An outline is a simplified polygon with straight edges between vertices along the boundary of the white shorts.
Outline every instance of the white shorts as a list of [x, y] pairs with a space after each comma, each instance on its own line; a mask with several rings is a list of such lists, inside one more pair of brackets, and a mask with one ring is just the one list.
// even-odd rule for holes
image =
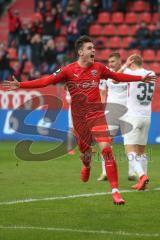
[[145, 146], [147, 144], [149, 128], [150, 128], [150, 124], [151, 118], [149, 117], [141, 117], [143, 116], [138, 117], [130, 116], [126, 116], [124, 120], [132, 125], [132, 129], [127, 133], [123, 135], [124, 139], [124, 145], [141, 145]]
[[[114, 137], [118, 136], [118, 134], [122, 135], [122, 137], [125, 132], [126, 132], [125, 129], [127, 127], [125, 123], [125, 105], [124, 108], [122, 104], [122, 108], [116, 108], [112, 110], [113, 109], [110, 109], [110, 113], [107, 112], [109, 112], [107, 108], [105, 112], [106, 119], [108, 126], [108, 128], [112, 137]], [[115, 110], [116, 112], [116, 113], [114, 112]]]
[[68, 112], [68, 125], [69, 129], [73, 128], [73, 124], [71, 110], [71, 105], [69, 105]]

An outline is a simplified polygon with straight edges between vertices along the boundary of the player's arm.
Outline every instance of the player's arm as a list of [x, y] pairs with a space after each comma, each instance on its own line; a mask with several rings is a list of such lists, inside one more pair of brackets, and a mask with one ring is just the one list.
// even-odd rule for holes
[[19, 88], [41, 88], [47, 86], [51, 84], [55, 84], [59, 82], [64, 81], [66, 79], [66, 75], [64, 70], [57, 70], [55, 73], [49, 76], [40, 78], [35, 80], [28, 81], [22, 82], [18, 82], [16, 78], [13, 75], [12, 80], [13, 81], [6, 81], [2, 84], [3, 86], [8, 88], [8, 90], [13, 90]]
[[102, 76], [105, 80], [106, 79], [110, 78], [116, 80], [118, 82], [135, 82], [140, 81], [147, 82], [154, 81], [152, 82], [156, 81], [157, 77], [155, 76], [150, 75], [150, 73], [144, 76], [136, 76], [128, 74], [121, 73], [111, 72], [107, 67], [106, 69], [105, 65], [103, 71]]
[[100, 83], [99, 88], [101, 100], [102, 103], [105, 103], [106, 102], [107, 92], [107, 86], [106, 82], [105, 84], [106, 80], [101, 80]]
[[123, 73], [124, 71], [130, 67], [133, 62], [133, 58], [132, 57], [136, 54], [132, 54], [134, 55], [129, 56], [126, 61], [122, 66], [117, 72], [119, 73]]

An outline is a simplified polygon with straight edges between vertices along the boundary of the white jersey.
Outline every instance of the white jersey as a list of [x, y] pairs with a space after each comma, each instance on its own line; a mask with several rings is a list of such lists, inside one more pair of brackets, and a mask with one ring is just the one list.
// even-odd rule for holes
[[112, 79], [107, 79], [109, 80], [101, 80], [100, 82], [99, 89], [102, 90], [106, 90], [108, 87], [108, 92], [107, 103], [116, 103], [126, 106], [127, 90], [127, 83], [114, 83]]
[[[151, 116], [151, 103], [155, 85], [153, 82], [146, 83], [144, 82], [130, 82], [129, 84], [128, 82], [127, 99], [127, 106], [128, 110], [127, 115], [149, 117]], [[150, 73], [153, 75], [155, 75], [156, 74], [152, 71], [147, 70], [143, 68], [135, 70], [126, 69], [125, 73], [127, 73], [133, 75], [145, 76], [146, 74]]]

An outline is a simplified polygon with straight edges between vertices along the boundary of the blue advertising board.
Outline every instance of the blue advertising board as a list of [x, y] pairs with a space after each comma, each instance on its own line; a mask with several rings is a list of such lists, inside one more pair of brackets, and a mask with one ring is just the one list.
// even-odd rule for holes
[[[49, 116], [44, 117], [46, 112], [43, 110], [35, 110], [31, 112], [24, 110], [18, 110], [17, 112], [10, 110], [0, 110], [0, 140], [19, 140], [26, 139], [38, 141], [62, 141], [66, 139], [68, 127], [68, 114], [67, 110], [60, 111], [59, 113], [53, 110], [50, 112]], [[160, 143], [160, 112], [152, 112], [152, 118], [151, 125], [149, 133], [148, 142], [151, 144]], [[115, 137], [115, 142], [118, 143], [122, 142], [122, 137]]]

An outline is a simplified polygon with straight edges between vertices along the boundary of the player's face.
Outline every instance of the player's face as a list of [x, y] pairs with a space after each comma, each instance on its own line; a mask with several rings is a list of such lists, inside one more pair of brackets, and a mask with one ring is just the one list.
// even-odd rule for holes
[[79, 51], [79, 56], [81, 59], [82, 60], [88, 64], [90, 64], [94, 63], [95, 53], [95, 48], [93, 43], [89, 42], [88, 43], [84, 43], [82, 47]]
[[115, 70], [115, 72], [119, 70], [121, 66], [121, 60], [120, 59], [115, 57], [112, 57], [108, 59], [108, 64], [109, 68], [111, 68], [114, 72]]

